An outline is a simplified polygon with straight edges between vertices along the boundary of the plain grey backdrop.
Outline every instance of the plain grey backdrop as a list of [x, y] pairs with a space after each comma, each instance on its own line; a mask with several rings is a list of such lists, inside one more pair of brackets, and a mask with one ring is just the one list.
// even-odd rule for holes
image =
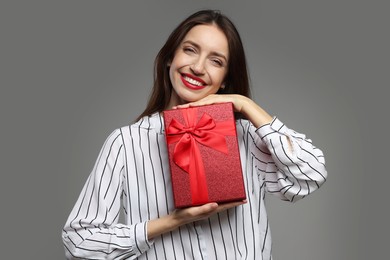
[[233, 20], [241, 33], [246, 50], [252, 83], [253, 97], [264, 109], [277, 116], [291, 128], [304, 133], [325, 153], [329, 178], [321, 189], [304, 200], [291, 204], [268, 197], [267, 202], [273, 237], [273, 251], [275, 260], [290, 259], [382, 259], [388, 255], [389, 213], [388, 191], [389, 183], [389, 156], [388, 95], [390, 67], [389, 1], [334, 0], [226, 1], [142, 1], [2, 1], [0, 5], [0, 40], [1, 190], [1, 240], [0, 259], [65, 259], [61, 238], [61, 230], [92, 168], [104, 140], [113, 129], [130, 123], [143, 109], [151, 88], [154, 58], [169, 34], [178, 23], [190, 14], [202, 8], [219, 9]]

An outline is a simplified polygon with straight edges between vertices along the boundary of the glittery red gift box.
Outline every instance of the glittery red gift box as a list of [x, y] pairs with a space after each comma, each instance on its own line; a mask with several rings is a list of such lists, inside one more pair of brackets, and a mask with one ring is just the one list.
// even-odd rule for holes
[[180, 208], [214, 202], [222, 203], [226, 202], [242, 200], [246, 198], [236, 132], [236, 128], [233, 110], [232, 103], [221, 103], [219, 104], [164, 111], [165, 134], [167, 142], [175, 207]]

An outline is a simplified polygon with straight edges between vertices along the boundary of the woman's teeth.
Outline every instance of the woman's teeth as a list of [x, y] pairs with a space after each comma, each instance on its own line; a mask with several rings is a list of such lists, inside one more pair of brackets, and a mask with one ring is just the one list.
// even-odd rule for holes
[[198, 86], [202, 86], [204, 85], [200, 82], [189, 77], [185, 76], [184, 75], [184, 80], [185, 80], [191, 84], [194, 85]]

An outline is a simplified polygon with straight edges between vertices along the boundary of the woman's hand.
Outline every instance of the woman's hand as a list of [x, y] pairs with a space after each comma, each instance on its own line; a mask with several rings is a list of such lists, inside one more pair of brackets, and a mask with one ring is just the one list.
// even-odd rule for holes
[[183, 225], [207, 218], [219, 212], [241, 205], [246, 203], [246, 200], [241, 201], [221, 204], [213, 203], [209, 203], [199, 206], [190, 207], [182, 209], [178, 209], [172, 212], [171, 214], [161, 218], [149, 221], [147, 227], [147, 231], [148, 239], [151, 239], [157, 236], [170, 231], [174, 230]]
[[173, 109], [178, 108], [185, 108], [197, 106], [208, 105], [219, 103], [229, 102], [233, 103], [234, 109], [236, 112], [240, 112], [247, 101], [248, 98], [244, 96], [235, 94], [211, 94], [197, 101], [179, 105], [173, 107]]
[[214, 214], [246, 203], [246, 200], [243, 201], [226, 203], [222, 204], [212, 203], [210, 203], [199, 206], [191, 207], [182, 209], [178, 209], [176, 210], [171, 214], [175, 221], [181, 224], [181, 225], [189, 223], [210, 217]]
[[272, 121], [272, 116], [270, 115], [252, 100], [249, 98], [241, 95], [235, 94], [212, 94], [197, 101], [185, 104], [174, 106], [173, 109], [180, 108], [185, 108], [192, 107], [196, 106], [209, 105], [217, 103], [229, 102], [233, 103], [234, 110], [244, 115], [244, 117], [251, 121], [255, 127], [259, 127]]

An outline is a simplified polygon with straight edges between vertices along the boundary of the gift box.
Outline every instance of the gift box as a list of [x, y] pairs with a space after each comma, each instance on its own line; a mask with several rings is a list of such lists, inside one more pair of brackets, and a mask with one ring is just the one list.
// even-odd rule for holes
[[221, 103], [210, 105], [193, 107], [181, 109], [167, 110], [163, 112], [164, 116], [165, 134], [169, 155], [169, 161], [174, 199], [175, 207], [180, 208], [191, 206], [200, 205], [210, 202], [225, 203], [223, 202], [239, 201], [246, 198], [241, 164], [237, 140], [236, 127], [232, 103]]

